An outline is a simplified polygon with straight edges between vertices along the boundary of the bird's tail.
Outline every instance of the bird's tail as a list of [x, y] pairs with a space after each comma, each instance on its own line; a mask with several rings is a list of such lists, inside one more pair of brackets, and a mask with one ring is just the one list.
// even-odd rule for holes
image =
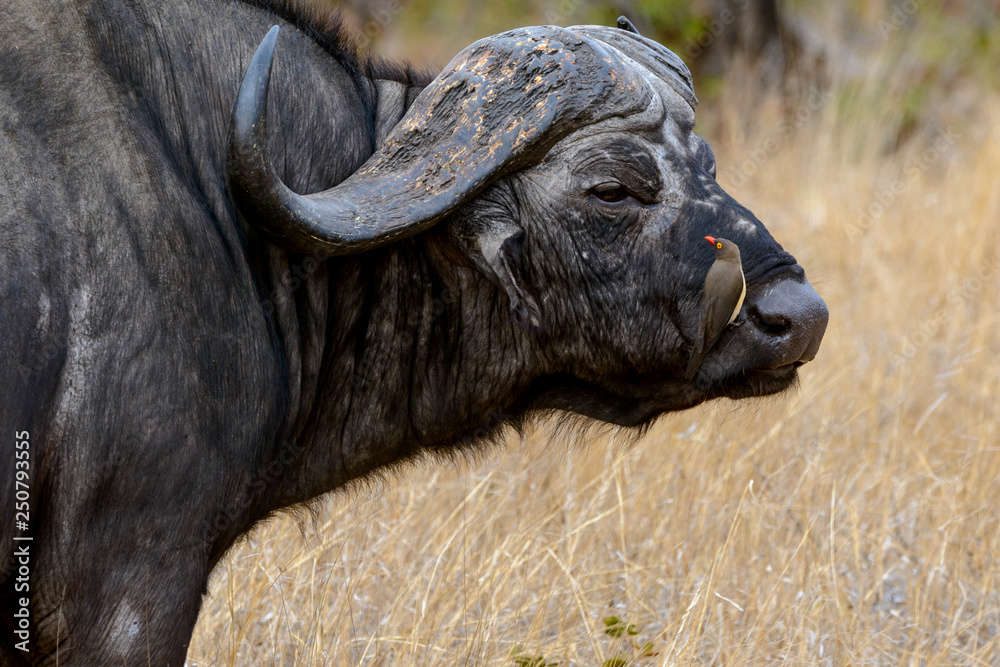
[[704, 358], [706, 351], [704, 348], [702, 337], [699, 335], [699, 339], [695, 342], [685, 375], [685, 381], [691, 381], [699, 368]]

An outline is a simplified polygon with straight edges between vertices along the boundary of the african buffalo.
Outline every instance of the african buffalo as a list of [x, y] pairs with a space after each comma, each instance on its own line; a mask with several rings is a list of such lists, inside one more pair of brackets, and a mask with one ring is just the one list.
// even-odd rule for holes
[[[472, 446], [540, 410], [563, 410], [630, 427], [713, 398], [770, 395], [794, 384], [798, 366], [816, 355], [828, 314], [799, 267], [757, 219], [716, 184], [713, 151], [693, 130], [696, 100], [689, 71], [675, 55], [628, 25], [518, 28], [466, 47], [436, 78], [357, 54], [335, 19], [298, 10], [292, 0], [12, 0], [0, 16], [0, 389], [0, 431], [9, 448], [2, 465], [3, 622], [0, 657], [9, 664], [182, 664], [210, 571], [236, 539], [265, 517], [422, 452]], [[739, 244], [746, 278], [746, 304], [689, 383], [683, 377], [698, 325], [700, 289], [714, 255], [706, 234], [723, 236]]]

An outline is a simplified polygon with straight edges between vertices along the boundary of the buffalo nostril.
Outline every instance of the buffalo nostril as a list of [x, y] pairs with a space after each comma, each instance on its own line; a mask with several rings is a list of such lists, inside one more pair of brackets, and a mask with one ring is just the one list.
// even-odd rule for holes
[[784, 335], [792, 328], [792, 321], [785, 315], [773, 313], [762, 313], [757, 307], [753, 307], [748, 310], [748, 315], [756, 327], [766, 334], [776, 336]]
[[807, 282], [790, 279], [783, 279], [771, 284], [764, 289], [762, 294], [747, 309], [748, 320], [769, 339], [772, 353], [779, 366], [798, 362], [807, 362], [815, 357], [826, 329], [829, 315], [826, 305]]

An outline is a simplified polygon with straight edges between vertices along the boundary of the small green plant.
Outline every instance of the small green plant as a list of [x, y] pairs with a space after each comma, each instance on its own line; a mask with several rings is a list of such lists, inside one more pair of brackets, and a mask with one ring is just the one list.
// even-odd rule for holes
[[[659, 655], [652, 641], [646, 642], [640, 646], [634, 640], [629, 642], [636, 653], [631, 657], [618, 653], [602, 662], [600, 667], [630, 667], [634, 662]], [[535, 655], [526, 652], [519, 646], [514, 646], [511, 650], [509, 656], [513, 667], [556, 667], [560, 663], [547, 661], [542, 654]], [[607, 636], [618, 638], [627, 637], [633, 637], [639, 634], [639, 629], [636, 625], [616, 616], [609, 616], [604, 618], [604, 631]]]
[[638, 634], [638, 630], [634, 624], [623, 621], [616, 616], [609, 616], [604, 619], [605, 629], [605, 634], [614, 637], [621, 637], [623, 634], [634, 635]]
[[556, 667], [560, 664], [557, 662], [547, 662], [543, 655], [532, 656], [527, 654], [520, 647], [516, 646], [510, 651], [511, 663], [517, 667]]
[[[639, 634], [639, 629], [634, 623], [630, 623], [616, 616], [609, 616], [604, 618], [605, 634], [612, 637], [619, 638], [625, 636], [635, 636]], [[652, 657], [659, 655], [653, 643], [649, 641], [641, 645], [632, 642], [632, 646], [636, 653], [635, 660]], [[602, 667], [628, 667], [631, 663], [629, 658], [620, 653], [602, 663]]]
[[653, 642], [646, 642], [642, 647], [636, 646], [636, 649], [642, 657], [652, 657], [660, 654], [655, 650]]

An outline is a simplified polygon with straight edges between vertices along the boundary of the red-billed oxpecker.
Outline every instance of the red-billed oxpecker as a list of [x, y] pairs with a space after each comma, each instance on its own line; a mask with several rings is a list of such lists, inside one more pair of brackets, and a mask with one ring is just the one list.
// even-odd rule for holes
[[685, 377], [689, 381], [693, 378], [707, 353], [715, 343], [721, 334], [737, 317], [742, 307], [746, 293], [746, 281], [743, 273], [739, 248], [735, 243], [725, 239], [705, 235], [704, 239], [714, 246], [716, 259], [707, 273], [701, 300], [700, 330], [694, 342], [694, 346]]

